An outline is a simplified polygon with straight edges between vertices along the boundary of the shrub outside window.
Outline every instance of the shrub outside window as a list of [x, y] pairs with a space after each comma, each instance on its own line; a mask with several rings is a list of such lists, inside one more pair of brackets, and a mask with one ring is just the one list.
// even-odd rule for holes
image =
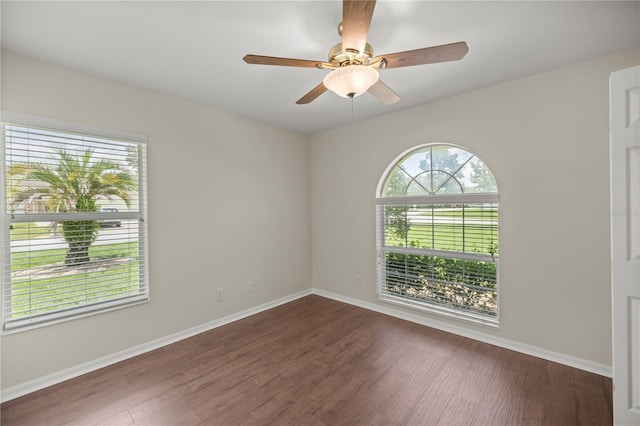
[[376, 201], [377, 227], [377, 282], [379, 298], [384, 301], [493, 326], [498, 326], [498, 265], [499, 255], [498, 220], [498, 193], [495, 178], [485, 163], [463, 148], [447, 144], [431, 144], [416, 148], [404, 154], [389, 167], [379, 183]]
[[2, 190], [2, 293], [3, 331], [17, 331], [148, 301], [148, 287], [146, 199], [146, 143], [137, 141], [122, 140], [37, 127], [32, 125], [3, 123], [4, 136]]

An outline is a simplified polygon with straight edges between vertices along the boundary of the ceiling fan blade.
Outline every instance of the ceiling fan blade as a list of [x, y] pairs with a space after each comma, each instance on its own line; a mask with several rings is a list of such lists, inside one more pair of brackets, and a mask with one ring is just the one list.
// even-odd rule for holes
[[356, 52], [364, 52], [370, 25], [375, 5], [375, 0], [361, 0], [357, 1], [347, 0], [343, 0], [343, 7], [342, 34], [342, 48], [344, 53], [348, 49], [358, 50]]
[[304, 67], [317, 68], [323, 61], [318, 61], [298, 59], [284, 58], [249, 54], [244, 56], [243, 60], [249, 64], [274, 65], [281, 66]]
[[327, 91], [327, 89], [322, 81], [320, 83], [296, 102], [296, 104], [302, 105], [303, 104], [308, 104], [314, 100], [322, 94]]
[[395, 92], [379, 79], [375, 84], [368, 89], [371, 94], [384, 104], [389, 105], [396, 102], [401, 98]]
[[384, 55], [380, 55], [386, 63], [385, 68], [392, 68], [444, 62], [460, 60], [465, 56], [469, 49], [465, 42], [458, 42], [449, 44], [401, 52]]

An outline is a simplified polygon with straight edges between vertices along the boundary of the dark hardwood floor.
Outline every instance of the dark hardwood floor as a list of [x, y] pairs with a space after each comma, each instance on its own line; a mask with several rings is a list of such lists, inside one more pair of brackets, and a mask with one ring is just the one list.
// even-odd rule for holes
[[317, 296], [309, 296], [276, 308], [2, 404], [2, 425], [56, 425], [60, 424], [103, 425], [159, 424], [172, 425], [476, 425], [612, 425], [612, 379], [394, 318]]

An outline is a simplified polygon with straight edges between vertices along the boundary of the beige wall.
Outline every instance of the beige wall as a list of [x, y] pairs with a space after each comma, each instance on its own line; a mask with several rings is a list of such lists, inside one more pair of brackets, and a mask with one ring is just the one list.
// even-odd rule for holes
[[[312, 278], [314, 287], [370, 303], [384, 305], [376, 300], [375, 281], [376, 268], [374, 199], [377, 184], [388, 165], [402, 152], [417, 145], [435, 142], [446, 142], [461, 145], [477, 155], [491, 168], [497, 180], [500, 194], [500, 263], [499, 288], [501, 327], [499, 331], [424, 314], [425, 317], [607, 366], [611, 366], [611, 328], [610, 289], [608, 80], [610, 72], [639, 63], [639, 51], [632, 51], [548, 72], [317, 134], [311, 137], [312, 240]], [[355, 275], [362, 276], [362, 286], [355, 286]]]
[[[2, 385], [3, 389], [181, 331], [310, 288], [310, 189], [308, 136], [154, 93], [122, 85], [3, 52], [2, 57], [2, 109], [32, 114], [89, 125], [148, 135], [149, 229], [151, 303], [82, 319], [2, 337]], [[225, 302], [215, 302], [215, 290], [218, 286], [225, 289]], [[250, 293], [246, 292], [246, 280], [255, 280], [256, 289]]]

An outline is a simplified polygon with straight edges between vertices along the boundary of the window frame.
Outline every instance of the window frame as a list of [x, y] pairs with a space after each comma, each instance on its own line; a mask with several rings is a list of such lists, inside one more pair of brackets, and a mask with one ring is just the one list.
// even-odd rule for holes
[[[138, 154], [136, 211], [103, 212], [45, 213], [11, 213], [8, 209], [6, 172], [0, 173], [0, 200], [2, 235], [0, 239], [0, 269], [2, 300], [0, 306], [2, 322], [2, 334], [10, 334], [146, 303], [149, 301], [149, 271], [147, 185], [147, 136], [142, 134], [107, 129], [38, 116], [2, 110], [0, 120], [3, 135], [0, 150], [4, 170], [7, 163], [7, 143], [5, 135], [5, 126], [15, 126], [24, 128], [45, 130], [82, 138], [103, 140], [102, 149], [108, 146], [105, 142], [136, 145]], [[45, 313], [37, 313], [11, 319], [11, 312], [6, 310], [10, 305], [6, 298], [11, 298], [11, 268], [12, 258], [10, 228], [12, 224], [42, 221], [53, 223], [79, 219], [92, 221], [121, 220], [136, 221], [137, 232], [129, 233], [130, 242], [137, 243], [138, 263], [138, 284], [139, 292], [128, 297], [119, 296], [94, 303], [81, 304], [72, 308], [64, 308]]]
[[[491, 255], [491, 261], [495, 263], [495, 285], [496, 311], [495, 316], [486, 315], [426, 300], [420, 300], [388, 292], [387, 253], [403, 253], [407, 255], [427, 256], [476, 261], [485, 261], [490, 258], [485, 254], [478, 254], [461, 251], [444, 251], [433, 248], [429, 249], [416, 247], [385, 246], [385, 240], [387, 228], [385, 221], [385, 206], [409, 207], [459, 204], [463, 205], [474, 204], [486, 204], [495, 205], [495, 213], [499, 214], [499, 194], [496, 187], [496, 192], [478, 192], [454, 194], [441, 194], [394, 196], [385, 196], [385, 187], [393, 172], [402, 161], [426, 148], [442, 147], [453, 148], [464, 151], [474, 157], [485, 166], [495, 181], [493, 174], [482, 160], [467, 148], [455, 144], [435, 142], [416, 146], [403, 152], [390, 163], [380, 179], [377, 186], [375, 203], [376, 207], [376, 290], [378, 299], [384, 302], [445, 317], [457, 319], [494, 328], [499, 328], [499, 254]], [[498, 222], [495, 229], [499, 229]]]

